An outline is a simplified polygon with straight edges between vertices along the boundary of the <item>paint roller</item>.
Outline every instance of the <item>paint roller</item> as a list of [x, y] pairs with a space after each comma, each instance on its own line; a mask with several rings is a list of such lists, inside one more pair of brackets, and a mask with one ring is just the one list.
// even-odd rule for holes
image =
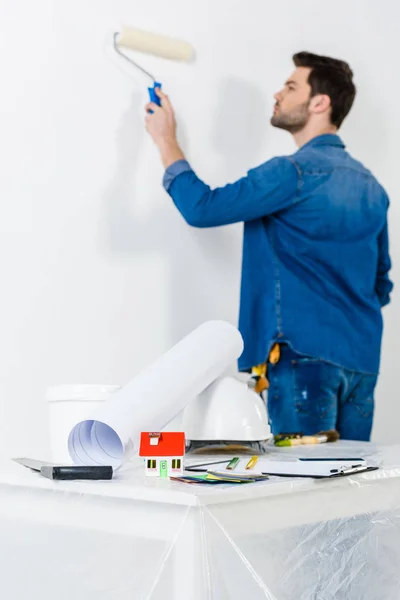
[[188, 43], [184, 41], [171, 38], [166, 36], [148, 32], [138, 29], [123, 26], [120, 32], [114, 33], [114, 49], [118, 54], [152, 80], [153, 86], [148, 88], [151, 101], [160, 106], [161, 102], [156, 93], [156, 87], [161, 88], [161, 83], [156, 81], [155, 77], [135, 61], [122, 52], [120, 48], [124, 48], [172, 60], [184, 61], [188, 61], [192, 59], [194, 52], [192, 46]]

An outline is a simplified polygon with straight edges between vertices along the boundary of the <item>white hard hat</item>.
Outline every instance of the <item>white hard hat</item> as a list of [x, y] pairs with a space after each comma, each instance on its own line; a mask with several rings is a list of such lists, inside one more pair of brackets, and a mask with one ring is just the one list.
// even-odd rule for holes
[[182, 428], [188, 441], [212, 441], [224, 440], [249, 442], [264, 441], [270, 438], [271, 434], [265, 405], [262, 399], [256, 392], [249, 388], [246, 382], [229, 376], [219, 378], [188, 404], [183, 414]]

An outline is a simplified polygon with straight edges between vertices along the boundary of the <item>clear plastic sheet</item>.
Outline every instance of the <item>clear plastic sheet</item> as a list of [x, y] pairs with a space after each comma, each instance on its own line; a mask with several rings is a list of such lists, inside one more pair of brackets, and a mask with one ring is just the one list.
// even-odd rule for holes
[[289, 479], [234, 486], [197, 486], [145, 477], [142, 463], [136, 460], [109, 482], [51, 482], [10, 461], [2, 462], [0, 482], [1, 580], [2, 598], [9, 600], [142, 600], [237, 600], [343, 600], [400, 600], [400, 446], [375, 447], [370, 444], [340, 443], [334, 445], [269, 451], [270, 457], [317, 456], [363, 456], [380, 465], [379, 471], [328, 481]]

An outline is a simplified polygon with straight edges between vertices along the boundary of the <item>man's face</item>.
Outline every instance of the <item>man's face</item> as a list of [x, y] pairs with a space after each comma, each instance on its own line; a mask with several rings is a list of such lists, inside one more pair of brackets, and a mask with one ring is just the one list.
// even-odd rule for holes
[[289, 131], [291, 133], [295, 133], [303, 129], [310, 117], [309, 107], [310, 101], [311, 88], [308, 83], [308, 79], [311, 69], [304, 67], [298, 67], [290, 77], [281, 91], [274, 95], [276, 102], [273, 115], [271, 119], [271, 124], [276, 127]]

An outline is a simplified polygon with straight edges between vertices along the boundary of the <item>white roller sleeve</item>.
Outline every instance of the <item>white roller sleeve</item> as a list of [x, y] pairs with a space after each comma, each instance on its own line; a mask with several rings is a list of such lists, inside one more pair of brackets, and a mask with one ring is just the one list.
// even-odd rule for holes
[[119, 46], [139, 51], [145, 53], [169, 59], [187, 61], [191, 59], [193, 55], [193, 47], [187, 42], [148, 32], [133, 28], [123, 27], [118, 37], [117, 42]]
[[160, 431], [185, 408], [189, 401], [199, 394], [227, 369], [243, 352], [243, 341], [239, 332], [234, 326], [222, 321], [210, 321], [201, 325], [178, 343], [125, 386], [113, 394], [93, 415], [90, 419], [77, 424], [70, 433], [68, 443], [70, 455], [74, 463], [90, 465], [110, 465], [118, 467], [138, 449], [139, 438], [142, 431]]

